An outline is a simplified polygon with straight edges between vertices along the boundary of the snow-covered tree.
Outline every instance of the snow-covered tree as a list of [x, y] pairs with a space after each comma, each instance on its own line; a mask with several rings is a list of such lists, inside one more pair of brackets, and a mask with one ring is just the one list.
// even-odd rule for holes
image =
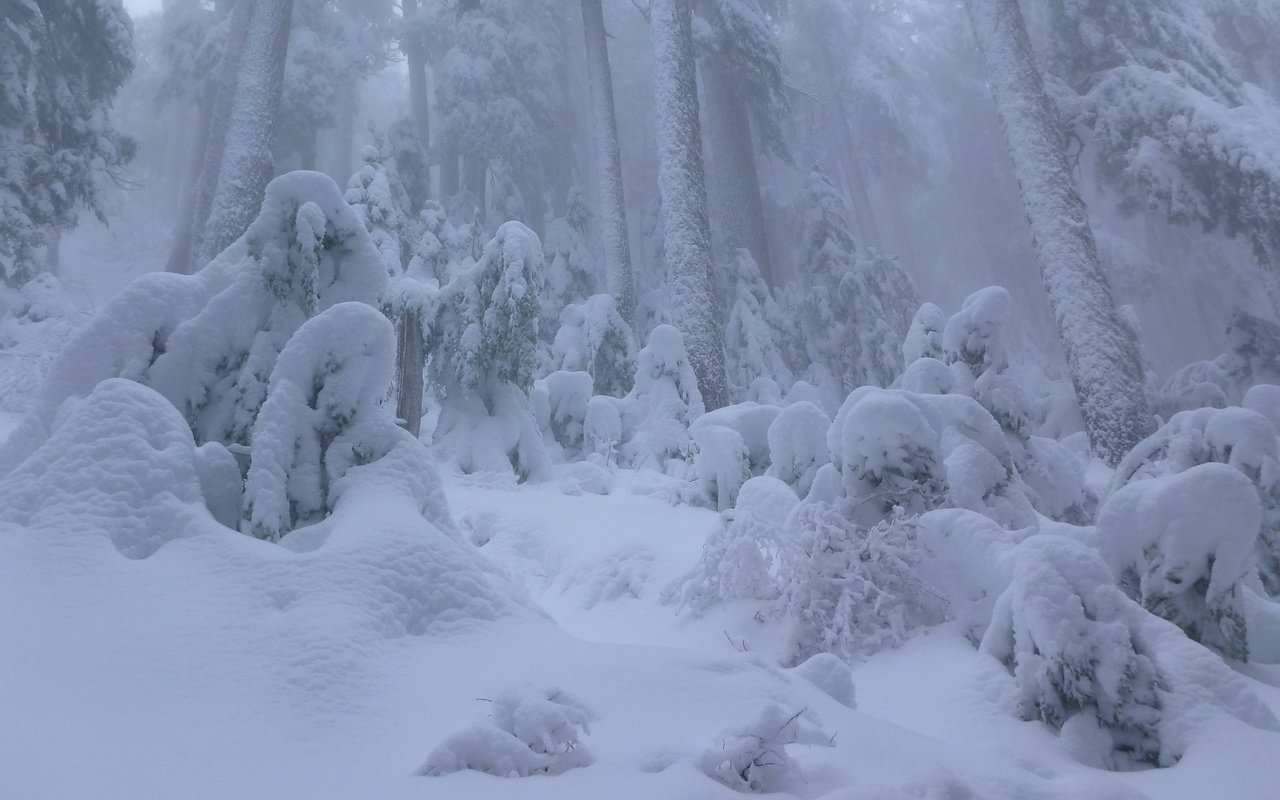
[[790, 156], [781, 128], [787, 112], [781, 55], [774, 26], [756, 0], [700, 0], [694, 5], [699, 21], [697, 41], [702, 55], [701, 72], [704, 90], [708, 169], [707, 188], [714, 250], [718, 263], [730, 260], [740, 248], [749, 251], [767, 282], [773, 281], [772, 259], [756, 158], [758, 149], [789, 162]]
[[118, 0], [12, 0], [5, 4], [0, 32], [0, 168], [0, 282], [15, 287], [27, 282], [40, 268], [39, 252], [51, 230], [73, 226], [78, 209], [87, 208], [104, 217], [103, 184], [134, 155], [135, 143], [115, 130], [109, 117], [113, 100], [134, 67], [133, 26]]
[[820, 167], [814, 167], [794, 202], [800, 221], [800, 281], [790, 287], [784, 304], [797, 321], [814, 378], [829, 381], [841, 396], [866, 383], [887, 386], [901, 370], [900, 344], [906, 335], [918, 303], [914, 284], [893, 260], [874, 252], [858, 257], [845, 202]]
[[521, 478], [537, 478], [547, 467], [547, 458], [528, 398], [536, 367], [539, 315], [538, 289], [543, 262], [542, 247], [535, 233], [515, 221], [503, 224], [478, 261], [464, 266], [434, 297], [428, 293], [421, 309], [426, 352], [430, 354], [428, 378], [445, 396], [434, 442], [466, 471], [497, 469], [514, 470]]
[[[1231, 9], [1232, 3], [1205, 3], [1198, 0], [1055, 0], [1033, 6], [1045, 55], [1068, 123], [1080, 127], [1095, 152], [1102, 176], [1118, 189], [1122, 203], [1157, 210], [1176, 224], [1197, 224], [1207, 230], [1220, 229], [1249, 243], [1263, 271], [1263, 284], [1280, 314], [1280, 233], [1273, 222], [1280, 210], [1280, 163], [1271, 144], [1280, 128], [1280, 101], [1272, 94], [1249, 85], [1227, 45], [1232, 40], [1231, 19], [1250, 19], [1256, 33], [1277, 31], [1275, 13], [1261, 8]], [[1265, 69], [1263, 57], [1245, 58], [1243, 69]]]
[[595, 394], [623, 397], [630, 390], [636, 370], [636, 346], [634, 334], [620, 314], [613, 295], [593, 295], [580, 303], [568, 306], [560, 313], [559, 326], [552, 349], [552, 364], [556, 369], [583, 371], [591, 375]]
[[711, 410], [729, 404], [725, 374], [723, 343], [711, 277], [712, 257], [702, 154], [702, 144], [692, 26], [691, 0], [653, 0], [648, 8], [655, 52], [655, 93], [657, 116], [659, 187], [662, 206], [664, 258], [675, 327], [681, 331], [697, 379], [702, 400]]
[[546, 266], [543, 275], [544, 284], [540, 291], [543, 313], [544, 338], [549, 342], [553, 340], [561, 312], [571, 304], [579, 303], [596, 293], [599, 282], [598, 258], [593, 250], [590, 234], [592, 214], [579, 190], [575, 186], [568, 195], [565, 216], [557, 218], [548, 224], [544, 247]]
[[1143, 389], [1143, 375], [1136, 345], [1118, 313], [1098, 254], [1083, 201], [1076, 190], [1059, 121], [1044, 86], [1017, 0], [968, 0], [967, 4], [976, 37], [985, 57], [991, 86], [1018, 182], [1043, 278], [1093, 451], [1113, 465], [1153, 428]]
[[252, 454], [247, 478], [243, 530], [260, 538], [277, 540], [288, 531], [319, 519], [332, 511], [335, 486], [350, 467], [380, 459], [402, 435], [389, 411], [378, 402], [391, 383], [394, 368], [395, 338], [391, 323], [376, 309], [364, 303], [349, 302], [336, 304], [304, 323], [284, 345], [268, 383], [266, 396], [251, 430]]
[[398, 177], [394, 160], [387, 159], [377, 146], [367, 146], [362, 153], [362, 166], [352, 175], [344, 196], [346, 201], [354, 208], [369, 232], [375, 247], [381, 256], [390, 279], [404, 274], [402, 239], [411, 236], [408, 213], [409, 199]]
[[770, 463], [767, 474], [784, 482], [800, 497], [807, 496], [820, 467], [830, 463], [830, 452], [827, 446], [827, 433], [832, 421], [821, 408], [809, 401], [798, 401], [783, 408], [770, 426], [767, 433], [770, 457]]
[[1068, 738], [1104, 741], [1098, 765], [1120, 770], [1135, 764], [1167, 765], [1178, 759], [1161, 742], [1162, 680], [1153, 653], [1133, 617], [1143, 613], [1118, 590], [1103, 560], [1093, 551], [1072, 539], [1045, 533], [1028, 539], [1016, 549], [1011, 585], [998, 599], [991, 624], [982, 640], [981, 649], [1005, 663], [1018, 681], [1020, 711], [1026, 719], [1039, 718]]
[[780, 386], [790, 386], [793, 379], [787, 359], [794, 347], [794, 332], [748, 251], [740, 248], [731, 260], [717, 271], [725, 322], [725, 347], [726, 373], [731, 393], [736, 397], [743, 397], [755, 380], [762, 378], [770, 379]]
[[693, 421], [705, 412], [698, 382], [680, 331], [669, 325], [660, 325], [652, 332], [646, 345], [639, 351], [633, 388], [620, 403], [625, 438], [620, 453], [626, 462], [635, 466], [647, 464], [662, 468], [671, 460], [688, 461], [696, 451], [689, 430]]
[[601, 209], [600, 227], [605, 254], [606, 286], [615, 299], [623, 319], [634, 324], [636, 301], [623, 181], [612, 75], [601, 0], [582, 0], [582, 12], [591, 95], [592, 127], [595, 146], [594, 158]]

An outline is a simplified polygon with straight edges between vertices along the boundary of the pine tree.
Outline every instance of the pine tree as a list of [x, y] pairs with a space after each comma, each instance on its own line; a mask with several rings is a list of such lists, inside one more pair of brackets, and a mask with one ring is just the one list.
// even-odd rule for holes
[[967, 0], [976, 37], [986, 59], [991, 86], [1027, 214], [1043, 278], [1093, 451], [1109, 463], [1117, 464], [1124, 454], [1153, 429], [1143, 390], [1143, 375], [1136, 345], [1117, 313], [1088, 222], [1086, 210], [1074, 184], [1058, 120], [1046, 93], [1017, 0]]
[[49, 231], [74, 225], [77, 209], [86, 207], [103, 216], [102, 183], [132, 157], [136, 145], [111, 127], [107, 117], [114, 97], [134, 67], [132, 25], [120, 4], [106, 0], [9, 0], [4, 6], [0, 28], [0, 153], [0, 267], [0, 281], [15, 287], [27, 282], [40, 268], [39, 251]]
[[712, 255], [704, 179], [690, 0], [653, 0], [649, 10], [655, 53], [655, 82], [658, 125], [659, 188], [662, 205], [665, 262], [676, 327], [681, 331], [706, 407], [713, 410], [729, 404], [724, 365], [724, 352], [711, 277]]

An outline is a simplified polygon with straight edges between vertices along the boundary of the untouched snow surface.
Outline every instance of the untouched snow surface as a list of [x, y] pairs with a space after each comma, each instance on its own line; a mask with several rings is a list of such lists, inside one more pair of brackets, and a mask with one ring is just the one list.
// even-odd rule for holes
[[[0, 768], [7, 796], [29, 798], [733, 798], [740, 794], [707, 775], [760, 726], [793, 717], [800, 741], [785, 748], [797, 771], [770, 776], [781, 795], [808, 798], [1142, 798], [1264, 797], [1280, 782], [1276, 735], [1219, 718], [1173, 769], [1113, 775], [1074, 763], [1049, 728], [1013, 716], [1014, 681], [998, 662], [974, 650], [954, 624], [937, 627], [854, 668], [856, 706], [829, 664], [789, 670], [776, 666], [782, 633], [776, 623], [732, 603], [697, 618], [660, 602], [663, 590], [691, 568], [718, 519], [711, 511], [669, 505], [655, 472], [616, 474], [611, 495], [589, 494], [572, 478], [518, 487], [485, 476], [446, 477], [445, 490], [462, 542], [399, 506], [366, 496], [275, 546], [234, 533], [195, 513], [189, 529], [145, 558], [126, 558], [104, 537], [53, 520], [0, 526], [0, 686]], [[533, 724], [510, 710], [572, 707], [583, 753], [560, 774], [504, 779], [472, 770], [418, 776], [430, 753], [459, 733]], [[1280, 672], [1254, 668], [1252, 685], [1280, 711]], [[535, 705], [536, 697], [566, 698], [570, 706]]]

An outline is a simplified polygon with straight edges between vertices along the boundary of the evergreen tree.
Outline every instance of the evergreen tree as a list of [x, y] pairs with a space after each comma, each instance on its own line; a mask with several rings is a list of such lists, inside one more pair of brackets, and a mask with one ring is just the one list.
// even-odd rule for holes
[[23, 284], [41, 268], [38, 253], [50, 230], [73, 226], [78, 209], [86, 207], [103, 217], [103, 183], [134, 155], [134, 142], [116, 131], [108, 121], [112, 101], [134, 66], [131, 22], [117, 0], [7, 0], [0, 25], [0, 177], [0, 280], [13, 287]]

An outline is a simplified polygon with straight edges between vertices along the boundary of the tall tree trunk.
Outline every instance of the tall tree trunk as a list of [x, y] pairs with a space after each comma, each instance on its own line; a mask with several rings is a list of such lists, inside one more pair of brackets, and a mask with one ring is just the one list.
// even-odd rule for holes
[[201, 259], [206, 264], [242, 235], [259, 211], [266, 186], [274, 175], [273, 147], [280, 107], [292, 12], [293, 0], [256, 0], [252, 23], [241, 59], [221, 170], [201, 245]]
[[1117, 313], [1082, 201], [1073, 180], [1058, 119], [1043, 86], [1017, 0], [968, 0], [969, 15], [988, 67], [989, 79], [1029, 222], [1037, 256], [1093, 452], [1113, 466], [1152, 429], [1153, 422], [1143, 390], [1143, 376], [1137, 347]]
[[416, 437], [420, 436], [420, 429], [423, 410], [423, 376], [424, 366], [423, 339], [420, 317], [416, 311], [406, 310], [400, 316], [397, 327], [398, 349], [398, 375], [399, 395], [397, 403], [397, 416], [404, 421], [405, 428]]
[[630, 245], [612, 80], [601, 0], [581, 0], [593, 114], [593, 130], [595, 145], [596, 172], [601, 211], [601, 229], [605, 252], [607, 289], [616, 301], [623, 318], [634, 327], [636, 299], [632, 269]]
[[172, 243], [165, 268], [167, 272], [186, 274], [190, 272], [193, 265], [194, 220], [202, 170], [209, 156], [211, 128], [214, 109], [212, 99], [216, 92], [211, 84], [197, 98], [196, 128], [185, 180], [180, 195]]
[[674, 321], [682, 335], [708, 411], [728, 405], [722, 333], [712, 280], [712, 254], [702, 156], [702, 147], [690, 0], [653, 0], [649, 9], [655, 53], [655, 89], [660, 192], [664, 235], [664, 253]]
[[464, 158], [465, 168], [466, 189], [474, 195], [476, 204], [475, 213], [475, 219], [477, 223], [483, 223], [487, 216], [487, 191], [489, 163], [488, 159], [474, 154], [469, 154]]
[[54, 224], [47, 227], [47, 233], [45, 241], [45, 270], [56, 277], [60, 274], [60, 247], [62, 236], [62, 230]]
[[204, 232], [220, 177], [242, 58], [257, 0], [238, 0], [231, 6], [225, 45], [214, 80], [203, 99], [210, 105], [207, 131], [198, 134], [193, 160], [192, 185], [187, 191], [188, 206], [180, 209], [178, 224], [166, 269], [171, 272], [190, 273], [198, 268]]
[[842, 71], [837, 65], [837, 60], [831, 52], [829, 44], [824, 39], [819, 45], [828, 75], [831, 77], [834, 106], [832, 113], [837, 119], [837, 127], [842, 139], [844, 169], [842, 173], [845, 178], [848, 192], [853, 203], [853, 208], [863, 247], [881, 248], [882, 244], [874, 210], [866, 184], [866, 179], [858, 160], [856, 141], [852, 130], [844, 97]]
[[457, 195], [461, 188], [461, 171], [457, 150], [451, 147], [444, 150], [440, 173], [440, 194], [442, 198], [451, 198]]
[[[410, 107], [420, 144], [424, 152], [429, 152], [431, 143], [430, 112], [426, 51], [422, 38], [412, 35], [400, 45], [405, 54], [409, 76]], [[419, 0], [402, 0], [402, 12], [406, 20], [415, 15], [419, 8]]]
[[299, 157], [299, 168], [303, 170], [316, 170], [318, 166], [318, 145], [319, 131], [316, 127], [304, 132], [301, 138]]
[[359, 111], [359, 80], [353, 77], [344, 88], [339, 108], [332, 176], [341, 188], [345, 186], [353, 173], [355, 161], [355, 135], [356, 121]]
[[707, 104], [705, 116], [707, 121], [708, 191], [713, 247], [717, 263], [727, 263], [739, 248], [750, 252], [766, 282], [772, 285], [774, 280], [754, 142], [747, 110], [733, 78], [715, 65], [705, 64], [701, 74], [705, 81], [704, 94]]

